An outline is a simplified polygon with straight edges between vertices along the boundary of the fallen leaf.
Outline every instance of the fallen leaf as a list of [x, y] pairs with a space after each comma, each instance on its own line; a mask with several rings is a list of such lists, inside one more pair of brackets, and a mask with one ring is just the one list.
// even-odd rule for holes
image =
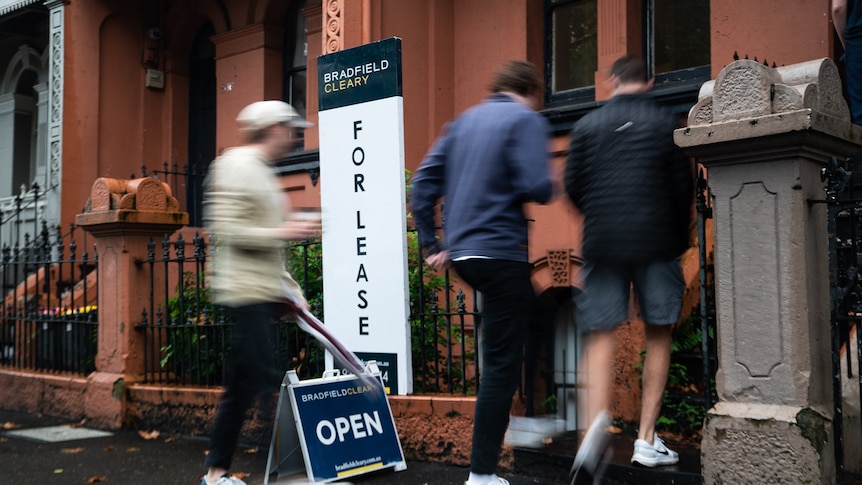
[[258, 452], [258, 448], [249, 448], [244, 451], [244, 453], [249, 454], [255, 454]]
[[103, 476], [94, 476], [87, 479], [87, 483], [96, 483], [103, 482], [107, 481], [107, 478]]
[[136, 452], [140, 451], [140, 448], [136, 447], [130, 447], [125, 450], [128, 452]]
[[164, 440], [164, 443], [170, 443], [176, 440], [176, 438], [174, 437], [169, 437]]
[[11, 422], [5, 422], [2, 427], [2, 428], [7, 430], [16, 429], [20, 427], [21, 426]]
[[68, 454], [76, 454], [84, 451], [84, 447], [79, 447], [75, 448], [65, 448], [61, 449], [61, 453]]
[[54, 469], [53, 473], [56, 474], [61, 474], [63, 473], [63, 469], [59, 468], [61, 469]]
[[104, 449], [105, 451], [109, 451], [110, 452], [115, 451], [115, 449], [113, 445], [107, 445]]
[[158, 438], [160, 434], [159, 431], [153, 431], [149, 432], [143, 431], [139, 431], [138, 433], [141, 437], [142, 438], [146, 440], [153, 440]]

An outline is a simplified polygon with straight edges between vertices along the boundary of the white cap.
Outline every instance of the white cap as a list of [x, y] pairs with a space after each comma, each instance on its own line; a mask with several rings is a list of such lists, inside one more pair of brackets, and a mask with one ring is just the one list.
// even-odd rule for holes
[[247, 131], [258, 131], [273, 125], [280, 123], [286, 123], [299, 128], [307, 128], [314, 125], [303, 118], [299, 114], [290, 104], [277, 100], [253, 102], [241, 110], [236, 119], [239, 124], [241, 129]]

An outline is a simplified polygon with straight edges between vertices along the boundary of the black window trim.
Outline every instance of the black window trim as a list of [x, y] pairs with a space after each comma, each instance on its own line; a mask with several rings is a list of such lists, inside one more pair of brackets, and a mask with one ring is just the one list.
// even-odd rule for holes
[[[552, 92], [553, 47], [552, 22], [551, 15], [554, 7], [571, 3], [579, 0], [545, 0], [544, 34], [544, 55], [545, 107], [541, 112], [549, 121], [555, 134], [567, 133], [571, 128], [572, 124], [591, 111], [603, 105], [607, 101], [595, 101], [595, 86], [586, 87], [557, 93]], [[663, 73], [655, 76], [654, 86], [651, 93], [659, 102], [668, 106], [677, 113], [684, 114], [697, 102], [697, 96], [703, 83], [711, 79], [711, 65], [704, 65]], [[652, 10], [652, 2], [646, 2], [646, 11], [643, 16], [645, 33], [651, 33], [653, 28], [647, 26]], [[643, 57], [650, 62], [648, 69], [652, 70], [652, 54], [647, 42], [643, 42]]]

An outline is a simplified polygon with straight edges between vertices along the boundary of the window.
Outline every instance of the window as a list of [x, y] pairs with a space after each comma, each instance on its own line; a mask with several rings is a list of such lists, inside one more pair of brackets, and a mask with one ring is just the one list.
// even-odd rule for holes
[[592, 101], [594, 97], [594, 77], [597, 69], [598, 33], [597, 0], [551, 0], [546, 5], [546, 26], [550, 26], [550, 35], [546, 35], [546, 57], [550, 57], [550, 62], [546, 62], [546, 91], [550, 101]]
[[[305, 7], [306, 1], [294, 1], [287, 13], [285, 21], [285, 34], [283, 46], [283, 99], [294, 107], [302, 117], [306, 117], [307, 58], [306, 20], [301, 12]], [[297, 145], [297, 150], [304, 150], [304, 144], [301, 140]], [[298, 130], [297, 137], [304, 138], [303, 130]]]
[[651, 0], [646, 2], [645, 21], [645, 29], [647, 39], [645, 57], [658, 83], [684, 79], [686, 71], [696, 68], [709, 67], [710, 61], [709, 5], [709, 0], [688, 0], [684, 2], [669, 0]]
[[37, 74], [31, 70], [26, 70], [18, 80], [16, 94], [14, 98], [15, 102], [13, 137], [13, 159], [12, 182], [12, 194], [23, 193], [29, 190], [36, 177], [37, 134], [38, 128], [36, 112], [37, 108], [37, 96], [33, 87], [37, 82]]
[[[709, 0], [642, 0], [640, 16], [643, 20], [643, 53], [648, 69], [656, 78], [653, 94], [674, 105], [694, 104], [699, 86], [710, 78], [710, 30]], [[555, 110], [549, 117], [554, 121], [570, 121], [596, 106], [594, 83], [597, 69], [599, 31], [614, 27], [598, 24], [598, 0], [545, 0], [545, 60], [546, 106]], [[629, 26], [628, 36], [637, 33], [630, 30], [639, 26]], [[626, 2], [629, 6], [638, 4], [634, 2]]]

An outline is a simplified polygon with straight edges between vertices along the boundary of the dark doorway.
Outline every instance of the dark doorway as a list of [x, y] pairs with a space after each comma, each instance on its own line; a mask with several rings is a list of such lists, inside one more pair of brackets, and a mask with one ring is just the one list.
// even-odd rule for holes
[[206, 24], [200, 29], [193, 42], [189, 59], [189, 98], [188, 183], [186, 189], [186, 209], [189, 214], [189, 225], [202, 226], [202, 182], [210, 163], [215, 157], [216, 123], [216, 95], [215, 48], [210, 39], [215, 33], [212, 24]]

